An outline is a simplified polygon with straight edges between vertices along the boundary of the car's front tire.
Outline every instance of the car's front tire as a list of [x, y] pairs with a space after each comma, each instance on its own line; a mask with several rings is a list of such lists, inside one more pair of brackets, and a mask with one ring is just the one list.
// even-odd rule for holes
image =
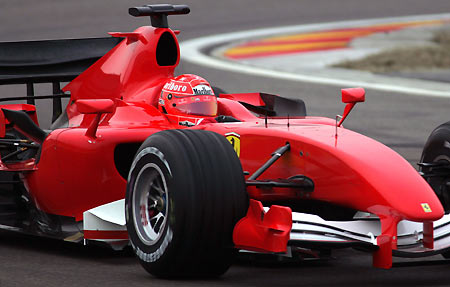
[[[450, 164], [450, 122], [447, 122], [435, 128], [428, 138], [422, 153], [421, 160], [422, 163], [440, 163], [444, 165]], [[450, 212], [450, 170], [442, 167], [430, 167], [423, 166], [420, 171], [427, 175], [433, 174], [434, 175], [425, 178], [435, 192], [444, 208], [446, 214]], [[450, 258], [450, 252], [441, 254], [446, 258]]]
[[[421, 163], [435, 163], [450, 164], [450, 121], [437, 127], [430, 135], [425, 145], [421, 158]], [[450, 212], [450, 187], [446, 184], [450, 183], [450, 169], [445, 174], [445, 170], [435, 170], [440, 167], [428, 167], [421, 167], [421, 171], [427, 174], [433, 173], [433, 168], [435, 174], [442, 174], [442, 176], [437, 176], [427, 177], [426, 179], [435, 192], [444, 208], [446, 214]]]
[[213, 132], [197, 130], [170, 130], [157, 133], [149, 137], [139, 149], [132, 164], [128, 179], [126, 202], [127, 227], [130, 240], [141, 264], [152, 275], [165, 278], [215, 276], [223, 274], [229, 267], [236, 250], [233, 249], [232, 234], [234, 226], [246, 213], [248, 202], [243, 173], [239, 160], [232, 147], [224, 137]]

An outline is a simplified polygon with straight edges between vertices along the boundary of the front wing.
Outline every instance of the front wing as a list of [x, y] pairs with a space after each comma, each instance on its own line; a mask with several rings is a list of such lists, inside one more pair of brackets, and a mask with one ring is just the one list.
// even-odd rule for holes
[[[236, 225], [233, 236], [236, 247], [240, 249], [268, 253], [288, 254], [288, 247], [298, 247], [316, 250], [353, 247], [372, 252], [374, 256], [374, 266], [388, 268], [392, 266], [392, 256], [413, 258], [430, 256], [450, 252], [450, 213], [432, 223], [432, 228], [426, 223], [414, 222], [402, 219], [397, 226], [397, 248], [391, 248], [391, 242], [386, 243], [381, 232], [381, 223], [377, 217], [368, 213], [358, 212], [352, 221], [327, 221], [316, 215], [294, 212], [290, 212], [290, 208], [273, 206], [270, 208], [264, 207], [257, 201], [251, 200], [249, 211], [263, 208], [257, 218], [252, 218], [250, 224], [245, 224], [250, 212]], [[124, 199], [94, 208], [83, 213], [84, 239], [106, 242], [115, 248], [126, 245], [127, 237]], [[286, 218], [287, 212], [290, 214], [290, 218]]]

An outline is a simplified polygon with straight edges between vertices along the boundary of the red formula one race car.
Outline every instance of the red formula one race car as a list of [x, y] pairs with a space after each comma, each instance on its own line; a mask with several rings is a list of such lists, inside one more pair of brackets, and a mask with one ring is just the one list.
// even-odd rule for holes
[[[184, 276], [211, 276], [223, 274], [229, 267], [237, 250], [294, 255], [302, 252], [319, 256], [321, 252], [343, 247], [355, 247], [373, 253], [375, 267], [390, 268], [393, 256], [417, 257], [438, 254], [450, 255], [450, 221], [433, 189], [411, 165], [395, 152], [378, 142], [344, 128], [342, 123], [356, 103], [365, 101], [365, 91], [360, 88], [342, 90], [342, 100], [346, 105], [341, 120], [307, 116], [302, 101], [262, 93], [220, 94], [202, 77], [188, 74], [173, 76], [181, 54], [175, 32], [168, 27], [167, 15], [189, 13], [188, 6], [163, 4], [132, 8], [128, 11], [134, 16], [150, 16], [152, 24], [127, 33], [111, 33], [112, 38], [1, 43], [0, 84], [27, 84], [28, 96], [0, 100], [27, 100], [27, 104], [0, 105], [0, 134], [2, 183], [0, 223], [2, 228], [78, 242], [101, 241], [119, 249], [131, 244], [142, 266], [153, 275], [168, 278]], [[39, 127], [34, 100], [53, 98], [53, 123], [49, 131]], [[33, 89], [35, 83], [53, 83], [54, 95], [34, 96]], [[71, 98], [63, 112], [60, 102], [63, 97]], [[61, 91], [59, 84], [70, 81]]]

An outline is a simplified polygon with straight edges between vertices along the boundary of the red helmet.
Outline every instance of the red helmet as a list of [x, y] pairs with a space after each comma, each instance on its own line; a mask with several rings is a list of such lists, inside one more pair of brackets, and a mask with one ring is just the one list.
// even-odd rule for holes
[[163, 87], [158, 104], [159, 110], [167, 114], [180, 115], [189, 115], [212, 116], [217, 116], [217, 100], [209, 83], [201, 77], [190, 74], [184, 74], [167, 81]]

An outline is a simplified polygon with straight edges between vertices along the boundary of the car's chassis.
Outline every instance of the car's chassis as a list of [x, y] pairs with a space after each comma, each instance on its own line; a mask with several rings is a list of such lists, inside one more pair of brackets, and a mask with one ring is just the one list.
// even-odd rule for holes
[[[144, 269], [157, 276], [219, 275], [227, 270], [235, 249], [288, 255], [297, 252], [316, 254], [336, 248], [353, 247], [373, 253], [374, 266], [384, 268], [392, 267], [392, 256], [417, 257], [441, 254], [448, 257], [450, 250], [450, 219], [430, 186], [409, 163], [384, 145], [342, 127], [343, 122], [357, 102], [364, 102], [365, 92], [360, 88], [342, 90], [342, 101], [347, 104], [341, 121], [307, 116], [303, 101], [261, 93], [221, 94], [218, 98], [218, 117], [174, 116], [156, 109], [162, 86], [172, 77], [179, 60], [177, 33], [168, 28], [167, 15], [189, 13], [189, 7], [182, 5], [155, 5], [129, 9], [132, 16], [150, 16], [153, 24], [129, 33], [110, 33], [114, 38], [0, 43], [0, 51], [20, 51], [12, 55], [8, 52], [0, 63], [0, 84], [26, 84], [27, 96], [0, 100], [27, 100], [27, 104], [0, 105], [0, 158], [1, 183], [0, 228], [52, 237], [76, 242], [101, 241], [119, 249], [131, 243]], [[36, 99], [53, 99], [53, 123], [49, 130], [40, 129], [34, 104]], [[424, 177], [442, 176], [449, 164], [438, 157], [421, 162]], [[53, 83], [53, 95], [34, 96], [34, 86], [38, 83]], [[10, 60], [28, 53], [42, 55], [38, 65]], [[60, 100], [65, 97], [70, 99], [64, 112]], [[71, 82], [60, 91], [60, 82]]]

